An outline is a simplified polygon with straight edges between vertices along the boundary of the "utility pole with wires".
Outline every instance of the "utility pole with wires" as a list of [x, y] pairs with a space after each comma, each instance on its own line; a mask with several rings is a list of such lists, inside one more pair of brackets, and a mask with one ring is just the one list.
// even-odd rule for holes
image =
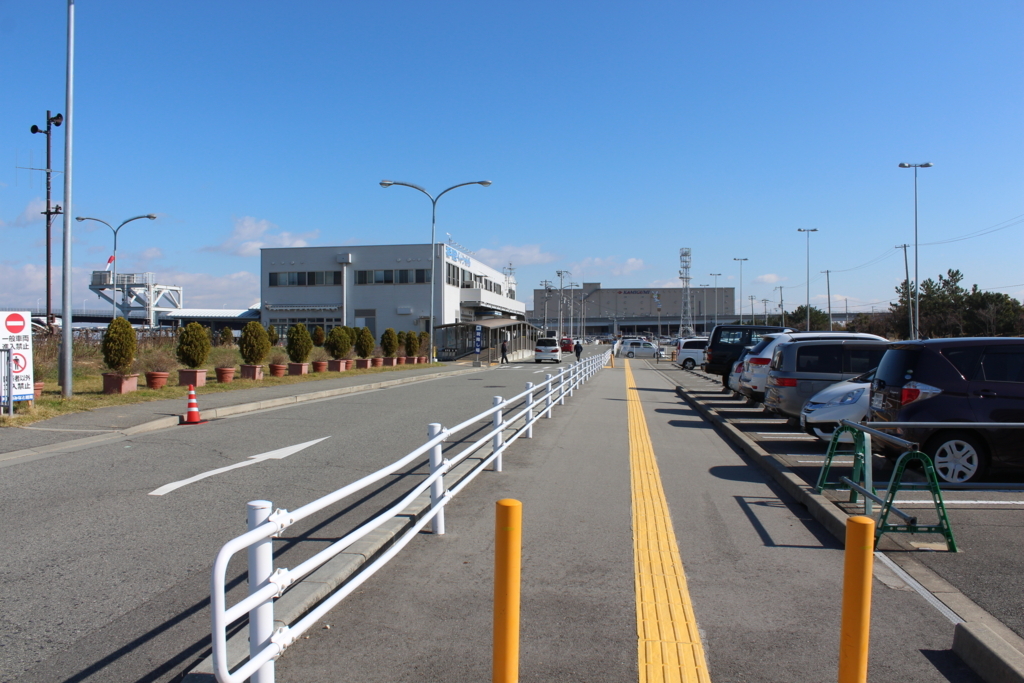
[[901, 244], [894, 248], [902, 248], [904, 252], [905, 270], [905, 286], [907, 297], [908, 323], [908, 330], [909, 334], [908, 339], [916, 339], [917, 337], [914, 325], [913, 305], [911, 297], [911, 287], [909, 279], [909, 268], [907, 258], [907, 248], [911, 245], [907, 244]]
[[749, 295], [748, 298], [751, 304], [751, 324], [755, 324], [755, 313], [754, 306], [756, 299], [756, 295]]
[[768, 319], [767, 304], [769, 301], [769, 299], [762, 299], [761, 302], [762, 302], [764, 306], [764, 311], [765, 323], [766, 327], [768, 324]]
[[563, 312], [564, 290], [564, 277], [571, 277], [571, 272], [567, 271], [559, 270], [555, 272], [559, 278], [559, 308], [558, 337], [559, 341], [563, 336]]
[[830, 270], [820, 271], [826, 275], [827, 289], [829, 328], [829, 332], [833, 330], [833, 324], [831, 306], [830, 283]]
[[544, 317], [543, 328], [546, 334], [548, 330], [547, 307], [551, 294], [552, 288], [552, 283], [548, 280], [543, 280], [540, 284], [544, 289]]
[[785, 327], [785, 313], [783, 297], [783, 286], [779, 285], [781, 286], [776, 287], [780, 294], [780, 309], [782, 318], [781, 321], [783, 327]]

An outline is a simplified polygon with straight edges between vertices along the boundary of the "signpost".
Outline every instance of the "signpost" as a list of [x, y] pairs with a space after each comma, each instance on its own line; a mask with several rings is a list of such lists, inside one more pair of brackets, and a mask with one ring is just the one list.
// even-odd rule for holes
[[13, 401], [30, 401], [34, 399], [34, 386], [32, 360], [32, 339], [30, 323], [30, 313], [26, 311], [0, 314], [3, 318], [3, 323], [0, 327], [0, 349], [9, 350], [4, 359], [4, 367], [0, 369], [0, 402], [9, 406], [13, 415]]

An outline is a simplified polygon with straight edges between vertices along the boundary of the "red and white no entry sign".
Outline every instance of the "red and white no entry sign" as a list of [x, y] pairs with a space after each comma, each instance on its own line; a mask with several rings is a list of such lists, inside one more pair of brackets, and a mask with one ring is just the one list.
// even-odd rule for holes
[[7, 316], [5, 322], [5, 326], [8, 331], [13, 334], [20, 334], [25, 328], [26, 322], [24, 316], [18, 313], [12, 313]]
[[27, 361], [24, 355], [15, 352], [12, 356], [13, 371], [17, 373], [22, 373], [27, 366]]

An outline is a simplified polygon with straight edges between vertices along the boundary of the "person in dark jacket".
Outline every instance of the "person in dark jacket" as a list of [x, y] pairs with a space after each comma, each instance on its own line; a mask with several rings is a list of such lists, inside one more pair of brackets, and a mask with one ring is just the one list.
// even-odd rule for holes
[[501, 351], [501, 357], [500, 364], [504, 364], [509, 363], [507, 356], [507, 340], [502, 340], [500, 349]]
[[580, 360], [583, 349], [581, 342], [577, 340], [574, 347], [574, 350], [578, 363]]

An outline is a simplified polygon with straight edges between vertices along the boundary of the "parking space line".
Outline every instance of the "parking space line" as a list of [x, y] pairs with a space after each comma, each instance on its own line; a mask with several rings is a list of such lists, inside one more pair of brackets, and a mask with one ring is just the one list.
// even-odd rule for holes
[[657, 462], [640, 399], [630, 367], [629, 360], [623, 362], [626, 384], [630, 461], [635, 581], [637, 612], [639, 683], [658, 683], [669, 681], [710, 683], [708, 668], [663, 487]]

